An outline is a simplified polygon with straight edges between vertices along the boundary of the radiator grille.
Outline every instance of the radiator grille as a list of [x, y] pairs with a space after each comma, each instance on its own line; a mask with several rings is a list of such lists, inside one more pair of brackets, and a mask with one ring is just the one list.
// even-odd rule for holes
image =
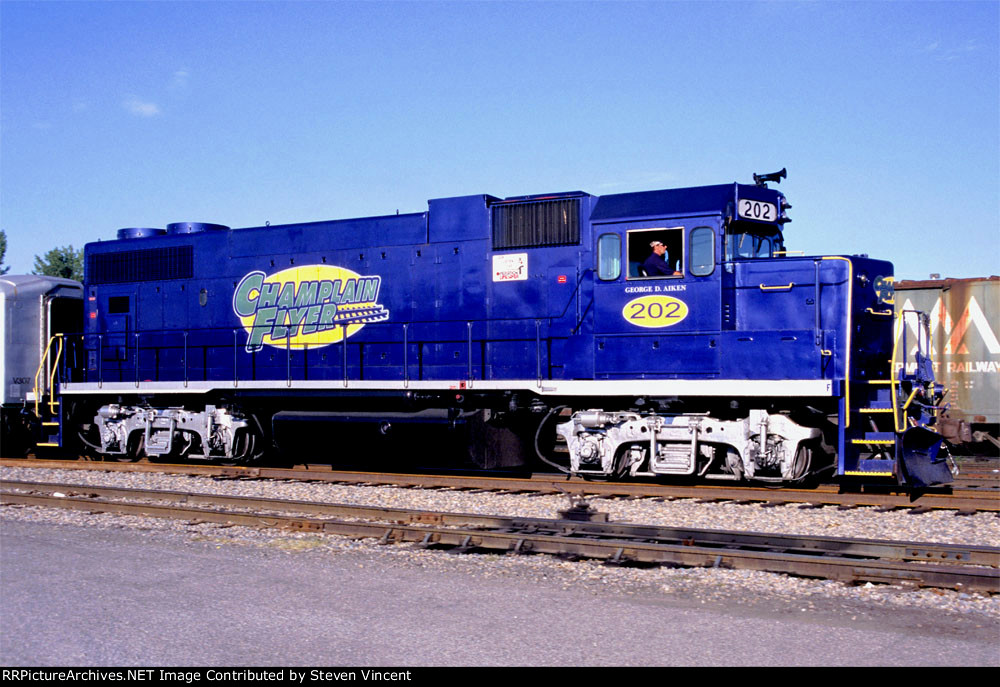
[[87, 282], [93, 284], [105, 284], [182, 279], [189, 279], [193, 277], [193, 249], [191, 245], [172, 247], [146, 249], [89, 255], [87, 263]]
[[580, 240], [579, 198], [547, 201], [536, 201], [524, 203], [493, 205], [492, 213], [493, 250], [503, 249], [577, 244]]

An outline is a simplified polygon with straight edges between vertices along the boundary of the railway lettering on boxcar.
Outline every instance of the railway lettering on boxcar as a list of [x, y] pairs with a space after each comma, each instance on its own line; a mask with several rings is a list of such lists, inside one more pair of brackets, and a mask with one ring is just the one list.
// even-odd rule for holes
[[317, 348], [336, 343], [359, 332], [367, 323], [385, 321], [390, 313], [378, 302], [381, 280], [380, 276], [364, 276], [345, 268], [328, 265], [307, 265], [288, 269], [269, 275], [259, 271], [250, 272], [240, 280], [233, 294], [233, 310], [250, 336], [246, 344], [247, 352], [259, 351], [265, 344], [280, 347], [291, 345], [306, 345]]
[[[950, 420], [965, 423], [972, 434], [981, 433], [996, 436], [1000, 411], [1000, 340], [996, 314], [1000, 296], [1000, 276], [986, 278], [956, 279], [938, 279], [897, 282], [896, 308], [897, 312], [896, 334], [903, 337], [909, 350], [919, 344], [916, 309], [927, 313], [927, 346], [934, 358], [933, 369], [936, 378], [947, 390], [948, 415]], [[949, 442], [970, 442], [969, 438], [960, 432], [948, 435]], [[972, 438], [972, 443], [986, 440]]]

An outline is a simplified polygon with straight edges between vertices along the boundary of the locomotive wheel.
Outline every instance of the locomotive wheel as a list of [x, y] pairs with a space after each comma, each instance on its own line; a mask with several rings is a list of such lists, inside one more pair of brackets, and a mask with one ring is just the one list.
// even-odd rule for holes
[[629, 469], [631, 465], [629, 458], [633, 445], [629, 444], [625, 444], [619, 447], [614, 459], [612, 473], [608, 478], [609, 481], [624, 481], [629, 478]]
[[95, 429], [91, 426], [88, 430], [81, 426], [77, 426], [76, 435], [79, 453], [83, 460], [91, 462], [99, 462], [107, 460], [108, 456], [101, 452], [99, 444], [100, 440], [92, 436], [87, 436], [95, 433]]
[[799, 482], [808, 478], [811, 473], [813, 458], [813, 448], [804, 442], [799, 447], [794, 458], [793, 469], [793, 473], [787, 481], [795, 482]]
[[137, 438], [129, 440], [125, 453], [121, 454], [112, 454], [107, 457], [116, 462], [126, 463], [131, 462], [137, 462], [143, 457], [144, 441], [144, 436], [140, 434], [136, 434]]
[[261, 463], [266, 452], [264, 435], [261, 424], [255, 413], [247, 415], [252, 425], [244, 431], [239, 432], [234, 438], [234, 456], [230, 458], [224, 458], [217, 460], [218, 464], [228, 466], [247, 466]]

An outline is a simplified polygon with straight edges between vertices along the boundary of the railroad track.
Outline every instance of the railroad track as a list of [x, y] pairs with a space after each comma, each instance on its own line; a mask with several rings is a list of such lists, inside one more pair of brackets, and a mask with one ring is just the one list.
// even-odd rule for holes
[[969, 491], [993, 491], [1000, 499], [1000, 479], [989, 477], [957, 477], [952, 485], [954, 492]]
[[408, 474], [335, 470], [327, 466], [305, 465], [285, 468], [267, 467], [231, 467], [212, 465], [176, 465], [153, 463], [122, 463], [50, 460], [2, 459], [0, 465], [13, 467], [166, 473], [231, 478], [319, 481], [348, 484], [493, 491], [511, 493], [568, 494], [583, 496], [621, 498], [690, 498], [705, 501], [748, 503], [766, 505], [792, 504], [833, 505], [843, 508], [866, 506], [887, 509], [906, 508], [915, 513], [941, 509], [954, 510], [962, 514], [981, 512], [1000, 512], [1000, 490], [983, 484], [947, 492], [908, 494], [877, 492], [841, 493], [837, 486], [821, 486], [814, 489], [772, 488], [725, 484], [679, 485], [652, 483], [602, 482], [571, 479], [558, 475], [536, 475], [530, 478], [522, 478], [476, 475]]
[[962, 462], [958, 463], [959, 474], [956, 480], [957, 484], [967, 479], [975, 481], [981, 480], [994, 483], [995, 484], [1000, 483], [1000, 465], [996, 461], [983, 463], [977, 462]]
[[1000, 547], [886, 541], [696, 529], [599, 522], [512, 517], [164, 491], [3, 480], [0, 484], [0, 503], [64, 508], [91, 512], [112, 513], [341, 535], [356, 538], [377, 538], [383, 543], [415, 542], [428, 547], [444, 547], [464, 552], [542, 553], [579, 558], [595, 558], [618, 564], [634, 563], [757, 570], [856, 583], [896, 583], [1000, 594]]

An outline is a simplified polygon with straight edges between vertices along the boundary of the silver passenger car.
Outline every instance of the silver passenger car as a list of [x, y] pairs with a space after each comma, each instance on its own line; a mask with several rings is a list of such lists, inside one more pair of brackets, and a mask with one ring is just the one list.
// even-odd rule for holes
[[83, 324], [83, 288], [80, 283], [66, 279], [37, 275], [0, 275], [0, 340], [3, 344], [0, 356], [0, 374], [2, 397], [0, 408], [0, 455], [13, 456], [23, 452], [26, 432], [30, 432], [31, 417], [27, 412], [36, 399], [47, 396], [52, 392], [51, 385], [57, 383], [48, 364], [39, 366], [52, 335], [59, 333], [81, 332]]

